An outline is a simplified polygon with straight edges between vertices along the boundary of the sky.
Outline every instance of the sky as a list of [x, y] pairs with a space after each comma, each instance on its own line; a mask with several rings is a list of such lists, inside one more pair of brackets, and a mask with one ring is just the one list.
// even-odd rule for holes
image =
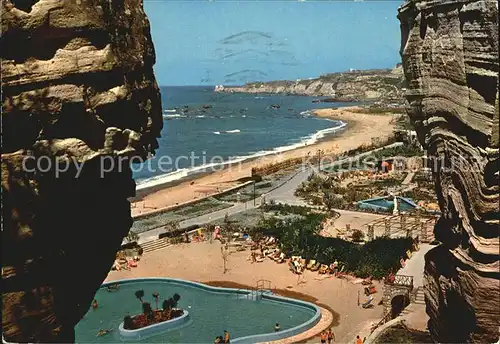
[[155, 74], [160, 85], [232, 85], [255, 81], [306, 79], [328, 73], [344, 71], [351, 69], [390, 68], [399, 63], [400, 28], [396, 15], [402, 1], [366, 1], [256, 0], [239, 1], [235, 0], [144, 0], [144, 6], [151, 25], [151, 31], [156, 53]]

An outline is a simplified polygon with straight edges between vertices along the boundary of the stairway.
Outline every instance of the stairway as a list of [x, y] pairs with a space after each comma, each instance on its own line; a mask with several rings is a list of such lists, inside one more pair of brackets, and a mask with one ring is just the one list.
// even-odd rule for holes
[[163, 239], [159, 239], [151, 241], [141, 244], [142, 249], [143, 247], [143, 252], [146, 253], [154, 251], [160, 249], [165, 248], [171, 245], [168, 239], [169, 238], [161, 238]]
[[419, 287], [417, 291], [417, 292], [414, 303], [418, 304], [422, 304], [425, 305], [425, 296], [424, 291], [422, 287]]

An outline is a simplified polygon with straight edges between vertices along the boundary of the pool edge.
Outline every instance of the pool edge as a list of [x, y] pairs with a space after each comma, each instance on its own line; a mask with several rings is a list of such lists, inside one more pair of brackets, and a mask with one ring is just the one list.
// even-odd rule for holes
[[[259, 342], [270, 342], [287, 338], [292, 337], [311, 329], [318, 324], [321, 319], [322, 314], [320, 308], [312, 303], [305, 301], [268, 293], [263, 293], [262, 298], [301, 306], [312, 310], [315, 312], [312, 318], [305, 322], [290, 329], [281, 331], [247, 336], [231, 339], [231, 343], [237, 343], [242, 344], [249, 343], [251, 344]], [[237, 294], [249, 295], [251, 291], [247, 289], [240, 289], [220, 287], [210, 286], [203, 283], [197, 282], [174, 278], [145, 277], [143, 278], [133, 278], [110, 281], [102, 284], [99, 289], [118, 283], [119, 284], [124, 284], [136, 282], [153, 281], [176, 282], [176, 283], [188, 285], [215, 292], [223, 292]]]

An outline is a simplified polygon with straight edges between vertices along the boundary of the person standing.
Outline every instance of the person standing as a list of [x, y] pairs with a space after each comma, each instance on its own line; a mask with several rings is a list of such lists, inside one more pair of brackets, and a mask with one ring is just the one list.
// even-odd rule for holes
[[325, 331], [321, 332], [320, 339], [320, 340], [322, 344], [326, 344], [327, 338], [327, 333], [328, 332]]
[[363, 344], [363, 340], [361, 339], [359, 335], [357, 335], [356, 339], [355, 344]]
[[335, 336], [331, 328], [330, 327], [327, 333], [327, 338], [328, 344], [330, 344], [335, 340]]
[[224, 343], [230, 343], [230, 336], [227, 330], [224, 330]]

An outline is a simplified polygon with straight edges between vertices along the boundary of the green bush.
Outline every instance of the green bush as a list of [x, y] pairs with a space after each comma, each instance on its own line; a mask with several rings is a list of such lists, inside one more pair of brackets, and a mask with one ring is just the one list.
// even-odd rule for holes
[[363, 241], [364, 237], [365, 236], [363, 232], [359, 230], [354, 230], [352, 236], [352, 240], [355, 242], [359, 242]]
[[265, 235], [272, 235], [277, 237], [281, 243], [282, 249], [287, 255], [299, 255], [307, 259], [315, 259], [324, 264], [329, 264], [337, 260], [345, 265], [344, 271], [352, 272], [359, 277], [372, 276], [379, 279], [385, 276], [392, 270], [396, 270], [399, 266], [399, 260], [412, 246], [412, 238], [400, 238], [396, 239], [384, 238], [378, 238], [363, 245], [357, 244], [337, 238], [325, 237], [318, 235], [321, 225], [325, 218], [324, 214], [311, 213], [299, 218], [281, 220], [273, 217], [261, 220], [258, 226], [259, 230]]

